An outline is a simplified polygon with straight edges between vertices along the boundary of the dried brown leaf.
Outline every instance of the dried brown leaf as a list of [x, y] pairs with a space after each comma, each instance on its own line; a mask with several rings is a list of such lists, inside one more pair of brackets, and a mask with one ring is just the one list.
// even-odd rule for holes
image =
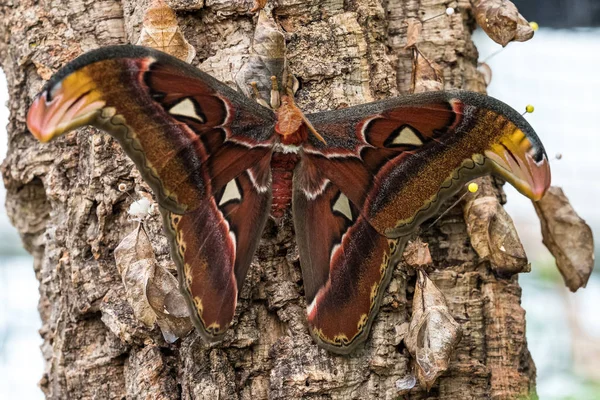
[[276, 76], [281, 84], [285, 63], [285, 56], [286, 52], [285, 37], [275, 21], [263, 10], [260, 10], [254, 34], [250, 57], [242, 67], [235, 77], [236, 83], [246, 96], [251, 97], [255, 96], [254, 95], [249, 83], [256, 82], [260, 95], [263, 99], [270, 99], [272, 86], [271, 76]]
[[134, 316], [149, 328], [152, 328], [156, 320], [156, 316], [146, 298], [145, 291], [146, 283], [151, 275], [153, 274], [156, 262], [153, 250], [149, 240], [143, 228], [139, 225], [137, 229], [132, 232], [123, 239], [114, 252], [117, 267], [122, 279], [125, 289], [127, 301], [131, 306], [134, 312]]
[[482, 259], [489, 261], [493, 270], [499, 275], [508, 276], [528, 270], [528, 264], [527, 257], [511, 218], [499, 202], [495, 194], [482, 190], [474, 195], [468, 196], [463, 208], [468, 233], [470, 237], [472, 247]]
[[451, 316], [443, 294], [421, 269], [418, 273], [413, 302], [413, 311], [408, 334], [405, 340], [406, 346], [416, 362], [416, 367], [417, 378], [421, 386], [429, 390], [437, 378], [447, 369], [452, 352], [462, 337], [462, 330], [460, 326]]
[[594, 247], [592, 231], [583, 219], [578, 216], [561, 188], [552, 186], [540, 201], [533, 203], [541, 222], [543, 242], [554, 256], [559, 270], [567, 286], [571, 291], [576, 292], [580, 287], [585, 287], [594, 267]]
[[474, 13], [478, 23], [491, 39], [505, 47], [510, 41], [526, 41], [533, 37], [534, 32], [525, 18], [519, 13], [517, 8], [511, 1], [505, 0], [474, 0]]
[[185, 300], [179, 291], [176, 279], [163, 267], [157, 263], [150, 241], [141, 223], [138, 228], [124, 238], [115, 250], [115, 260], [125, 288], [127, 301], [131, 305], [135, 317], [149, 328], [153, 327], [155, 322], [159, 325], [165, 340], [171, 343], [187, 334], [192, 328]]
[[136, 44], [149, 47], [162, 51], [187, 62], [191, 62], [195, 56], [196, 52], [193, 46], [187, 42], [179, 27], [175, 12], [162, 0], [154, 0], [144, 14], [143, 25], [140, 37]]
[[534, 36], [534, 30], [526, 19], [520, 14], [519, 14], [517, 22], [517, 30], [515, 34], [514, 41], [522, 42], [526, 41], [530, 39]]
[[484, 79], [486, 85], [490, 85], [492, 78], [492, 72], [491, 68], [487, 63], [483, 62], [479, 63], [478, 62], [477, 70], [480, 72]]
[[255, 29], [252, 46], [252, 51], [259, 56], [268, 58], [269, 59], [283, 59], [285, 56], [286, 47], [285, 46], [285, 37], [272, 17], [269, 16], [265, 11], [261, 10], [257, 21], [257, 25]]
[[423, 242], [419, 237], [413, 241], [409, 241], [405, 247], [403, 255], [403, 259], [409, 266], [414, 267], [421, 267], [433, 263], [429, 249], [428, 243]]
[[146, 288], [146, 296], [149, 303], [156, 315], [156, 321], [161, 329], [164, 338], [167, 342], [171, 343], [175, 342], [178, 338], [186, 336], [193, 328], [189, 318], [189, 312], [184, 298], [179, 290], [176, 278], [160, 265], [156, 265], [153, 276], [148, 281]]
[[435, 63], [426, 58], [420, 50], [415, 46], [413, 46], [413, 56], [412, 85], [412, 92], [417, 93], [433, 91], [439, 91], [443, 90], [444, 82], [441, 67]]
[[407, 49], [416, 45], [421, 34], [422, 28], [422, 22], [417, 19], [413, 18], [408, 20], [407, 35], [407, 43], [404, 48]]

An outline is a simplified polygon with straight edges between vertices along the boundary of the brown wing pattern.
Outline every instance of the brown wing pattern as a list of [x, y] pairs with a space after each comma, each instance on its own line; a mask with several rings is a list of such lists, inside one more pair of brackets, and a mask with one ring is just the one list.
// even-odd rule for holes
[[204, 338], [210, 341], [219, 340], [228, 328], [234, 316], [237, 298], [258, 243], [269, 213], [271, 201], [270, 175], [268, 167], [270, 157], [266, 157], [262, 162], [233, 179], [216, 195], [205, 200], [203, 204], [194, 211], [180, 215], [161, 208], [165, 228], [171, 239], [172, 255], [178, 267], [180, 286], [186, 295], [192, 314], [192, 320]]
[[308, 323], [312, 335], [321, 346], [338, 353], [346, 354], [366, 338], [380, 302], [380, 297], [389, 280], [390, 257], [397, 241], [379, 234], [366, 220], [338, 187], [309, 165], [310, 161], [303, 159], [294, 177], [293, 215], [297, 242], [299, 247], [307, 304]]
[[502, 176], [531, 198], [538, 199], [549, 185], [549, 171], [545, 152], [534, 132], [518, 113], [496, 100], [477, 94], [457, 92], [453, 93], [430, 93], [389, 100], [339, 111], [308, 116], [316, 129], [326, 139], [326, 144], [311, 138], [303, 150], [302, 161], [296, 173], [294, 193], [294, 216], [307, 299], [308, 322], [314, 337], [322, 346], [339, 353], [348, 353], [366, 338], [394, 266], [398, 263], [409, 234], [422, 222], [435, 213], [444, 200], [453, 194], [470, 179], [492, 172]]
[[193, 321], [205, 338], [215, 340], [223, 334], [233, 319], [238, 291], [242, 284], [256, 248], [269, 211], [271, 199], [270, 155], [272, 151], [274, 118], [272, 111], [262, 107], [194, 68], [166, 54], [138, 46], [119, 46], [105, 48], [88, 53], [68, 64], [51, 79], [31, 107], [28, 117], [28, 127], [37, 138], [44, 141], [86, 124], [97, 126], [114, 136], [134, 162], [156, 195], [178, 269], [181, 287], [189, 303]]
[[28, 119], [29, 128], [41, 141], [47, 141], [60, 134], [86, 124], [97, 126], [114, 136], [133, 160], [144, 178], [154, 191], [161, 206], [177, 214], [194, 210], [205, 200], [219, 190], [232, 179], [272, 151], [274, 116], [271, 111], [258, 105], [207, 75], [183, 62], [160, 52], [136, 46], [118, 46], [105, 48], [88, 53], [70, 63], [53, 77], [31, 107]]
[[409, 231], [435, 212], [443, 200], [454, 193], [468, 180], [492, 172], [502, 176], [526, 195], [535, 199], [540, 198], [549, 184], [549, 168], [544, 150], [533, 130], [520, 114], [497, 100], [478, 94], [466, 92], [432, 92], [398, 98], [333, 112], [309, 115], [314, 127], [326, 138], [326, 145], [312, 138], [304, 153], [324, 175], [344, 191], [378, 232], [393, 236], [398, 236]]

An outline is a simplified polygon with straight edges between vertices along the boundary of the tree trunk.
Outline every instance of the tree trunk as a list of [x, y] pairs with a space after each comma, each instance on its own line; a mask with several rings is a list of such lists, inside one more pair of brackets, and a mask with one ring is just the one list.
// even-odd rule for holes
[[[308, 333], [300, 268], [290, 219], [285, 217], [279, 226], [270, 221], [240, 296], [235, 321], [221, 344], [207, 346], [195, 332], [173, 344], [166, 344], [157, 328], [149, 330], [133, 317], [112, 253], [122, 238], [136, 227], [125, 212], [132, 200], [117, 187], [124, 182], [132, 194], [150, 191], [114, 139], [90, 127], [73, 132], [48, 145], [41, 145], [26, 131], [25, 118], [28, 105], [50, 74], [79, 54], [101, 46], [136, 42], [147, 2], [123, 0], [4, 0], [0, 6], [0, 64], [6, 73], [10, 92], [9, 153], [3, 167], [9, 217], [21, 234], [26, 249], [35, 256], [34, 269], [39, 280], [42, 347], [47, 369], [39, 384], [48, 398], [147, 399], [287, 399], [294, 398], [345, 399], [398, 398], [397, 382], [412, 373], [410, 357], [401, 340], [410, 319], [415, 277], [403, 264], [397, 268], [366, 344], [349, 356], [336, 356], [316, 346]], [[309, 1], [273, 0], [276, 19], [286, 32], [290, 69], [303, 82], [296, 101], [305, 112], [340, 108], [409, 92], [412, 66], [410, 50], [404, 50], [407, 17], [425, 20], [458, 5], [458, 13], [424, 22], [420, 51], [442, 66], [446, 87], [479, 90], [486, 88], [476, 68], [477, 53], [470, 36], [474, 24], [469, 1], [425, 0], [386, 1], [370, 0], [319, 0]], [[516, 278], [497, 279], [486, 262], [481, 262], [471, 247], [460, 208], [456, 208], [420, 237], [429, 243], [435, 266], [429, 275], [446, 296], [451, 312], [463, 328], [463, 337], [453, 355], [449, 367], [428, 393], [416, 387], [404, 396], [411, 399], [501, 399], [526, 398], [535, 394], [535, 369], [526, 345], [524, 311], [520, 306], [521, 291]], [[198, 53], [192, 64], [230, 85], [248, 53], [256, 18], [249, 11], [253, 1], [199, 0], [167, 0], [177, 11], [181, 28]], [[159, 263], [172, 270], [173, 266], [159, 216], [154, 214], [146, 224]]]

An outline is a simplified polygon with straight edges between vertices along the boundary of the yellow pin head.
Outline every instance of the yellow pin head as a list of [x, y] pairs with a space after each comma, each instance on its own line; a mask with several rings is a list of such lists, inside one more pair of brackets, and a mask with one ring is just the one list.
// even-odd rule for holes
[[529, 25], [533, 31], [537, 31], [539, 28], [539, 26], [537, 22], [531, 21], [529, 24]]
[[468, 186], [468, 191], [472, 193], [476, 193], [478, 190], [478, 184], [474, 182], [470, 182]]
[[533, 105], [529, 104], [530, 105], [527, 105], [525, 109], [526, 111], [526, 113], [533, 113], [535, 109]]

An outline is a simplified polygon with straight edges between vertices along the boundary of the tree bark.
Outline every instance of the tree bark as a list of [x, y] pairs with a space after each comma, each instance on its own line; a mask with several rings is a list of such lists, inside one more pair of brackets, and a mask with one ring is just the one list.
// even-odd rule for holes
[[[270, 221], [240, 296], [235, 321], [221, 344], [208, 345], [194, 332], [172, 345], [165, 343], [158, 328], [148, 329], [133, 317], [112, 253], [122, 238], [136, 227], [125, 212], [132, 200], [117, 187], [124, 182], [131, 193], [150, 191], [114, 139], [90, 127], [73, 132], [48, 145], [41, 145], [26, 131], [25, 118], [28, 105], [52, 73], [79, 54], [101, 46], [137, 42], [143, 13], [149, 1], [109, 0], [4, 0], [0, 6], [0, 64], [7, 75], [10, 94], [9, 153], [3, 165], [8, 215], [21, 234], [25, 248], [35, 256], [34, 269], [39, 280], [42, 348], [47, 367], [39, 385], [50, 399], [264, 399], [312, 398], [317, 399], [397, 399], [397, 382], [412, 373], [410, 357], [401, 340], [410, 320], [415, 274], [402, 264], [397, 268], [367, 342], [350, 356], [336, 356], [316, 346], [307, 330], [301, 274], [290, 218], [286, 218], [278, 225]], [[339, 108], [406, 93], [410, 89], [411, 52], [404, 49], [407, 17], [425, 20], [458, 5], [458, 13], [425, 21], [419, 47], [428, 58], [442, 66], [446, 87], [484, 91], [485, 85], [476, 68], [477, 52], [470, 37], [474, 24], [469, 1], [425, 0], [386, 1], [370, 0], [322, 0], [306, 1], [280, 0], [274, 3], [276, 20], [285, 29], [291, 70], [303, 82], [296, 101], [307, 112]], [[498, 279], [470, 246], [461, 210], [456, 208], [420, 236], [429, 244], [435, 267], [428, 274], [445, 295], [454, 318], [462, 325], [463, 337], [453, 355], [448, 370], [427, 393], [417, 387], [404, 396], [411, 399], [505, 399], [535, 396], [535, 368], [526, 345], [524, 311], [520, 306], [521, 291], [516, 278]], [[253, 1], [198, 0], [167, 0], [176, 11], [184, 34], [197, 51], [193, 64], [231, 86], [235, 75], [247, 57], [256, 18], [249, 11]], [[159, 263], [174, 271], [158, 214], [145, 223]]]

